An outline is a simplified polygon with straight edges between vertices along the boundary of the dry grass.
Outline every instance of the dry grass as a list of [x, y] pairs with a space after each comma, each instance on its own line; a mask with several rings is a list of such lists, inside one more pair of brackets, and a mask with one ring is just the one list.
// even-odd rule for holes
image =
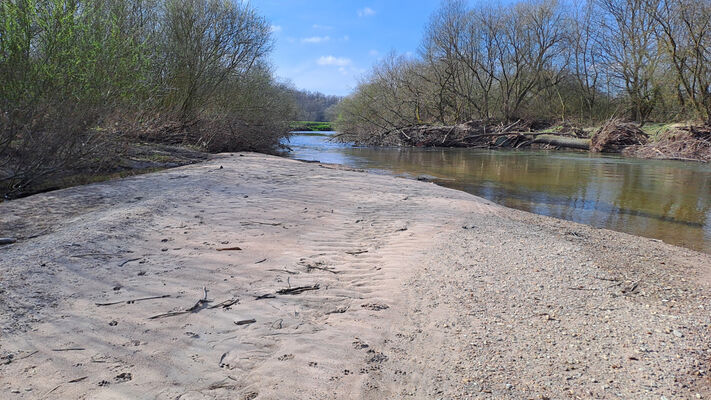
[[632, 146], [626, 149], [623, 153], [624, 155], [652, 159], [666, 159], [690, 161], [698, 161], [707, 162], [711, 161], [711, 126], [707, 125], [674, 125], [660, 135], [656, 142], [645, 145]]

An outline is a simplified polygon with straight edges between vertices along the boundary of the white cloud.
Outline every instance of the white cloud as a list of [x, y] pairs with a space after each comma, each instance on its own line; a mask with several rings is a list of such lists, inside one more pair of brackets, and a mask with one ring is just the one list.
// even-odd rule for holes
[[364, 8], [357, 11], [357, 13], [359, 17], [363, 17], [372, 16], [376, 14], [376, 11], [368, 7]]
[[312, 37], [302, 38], [301, 41], [303, 43], [320, 43], [330, 41], [330, 37], [329, 36], [325, 36], [321, 37], [319, 36], [316, 36]]
[[281, 25], [271, 25], [270, 30], [271, 28], [271, 32], [276, 33], [281, 32], [283, 30]]
[[352, 63], [352, 59], [336, 57], [330, 55], [328, 56], [323, 56], [318, 59], [317, 62], [318, 65], [327, 66], [336, 66], [343, 67], [348, 66]]

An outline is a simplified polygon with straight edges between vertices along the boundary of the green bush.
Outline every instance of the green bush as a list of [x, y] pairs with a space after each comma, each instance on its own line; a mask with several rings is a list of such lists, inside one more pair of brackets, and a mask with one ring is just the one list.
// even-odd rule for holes
[[284, 87], [276, 83], [264, 60], [272, 45], [268, 23], [246, 3], [220, 0], [5, 0], [0, 3], [0, 159], [0, 195], [16, 194], [39, 181], [76, 170], [101, 169], [114, 165], [122, 147], [137, 139], [198, 145], [212, 151], [273, 150], [288, 131], [287, 121], [293, 119], [294, 106]]

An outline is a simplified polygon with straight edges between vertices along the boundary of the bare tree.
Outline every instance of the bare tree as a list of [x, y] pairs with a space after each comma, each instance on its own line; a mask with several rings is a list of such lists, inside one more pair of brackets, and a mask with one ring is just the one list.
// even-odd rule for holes
[[166, 86], [172, 89], [167, 99], [170, 104], [174, 104], [182, 119], [189, 119], [193, 117], [221, 84], [231, 76], [247, 73], [253, 65], [271, 50], [270, 27], [264, 19], [256, 15], [255, 11], [242, 3], [227, 2], [220, 0], [167, 0], [164, 8], [165, 18], [164, 30], [161, 34], [165, 40], [163, 59], [161, 65], [165, 68]]
[[711, 3], [707, 0], [691, 0], [685, 1], [663, 0], [658, 2], [649, 2], [648, 9], [660, 27], [660, 34], [661, 50], [665, 52], [677, 78], [679, 103], [684, 107], [688, 105], [701, 117], [711, 123]]
[[620, 89], [624, 90], [628, 98], [630, 117], [634, 120], [644, 123], [654, 109], [659, 96], [659, 87], [655, 79], [658, 65], [661, 59], [656, 40], [656, 23], [651, 14], [647, 12], [648, 0], [598, 0], [598, 5], [602, 9], [597, 22], [601, 28], [601, 33], [597, 41], [602, 51], [602, 58], [608, 71], [618, 84]]

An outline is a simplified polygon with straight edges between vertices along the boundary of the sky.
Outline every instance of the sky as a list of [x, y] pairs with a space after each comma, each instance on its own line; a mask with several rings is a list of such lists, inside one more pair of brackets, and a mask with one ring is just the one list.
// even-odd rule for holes
[[415, 54], [422, 39], [422, 32], [430, 17], [440, 4], [439, 0], [374, 0], [370, 1], [350, 0], [252, 0], [251, 5], [271, 23], [275, 46], [271, 58], [277, 76], [282, 80], [291, 82], [296, 88], [341, 96], [348, 95], [375, 62], [393, 51], [399, 54]]

